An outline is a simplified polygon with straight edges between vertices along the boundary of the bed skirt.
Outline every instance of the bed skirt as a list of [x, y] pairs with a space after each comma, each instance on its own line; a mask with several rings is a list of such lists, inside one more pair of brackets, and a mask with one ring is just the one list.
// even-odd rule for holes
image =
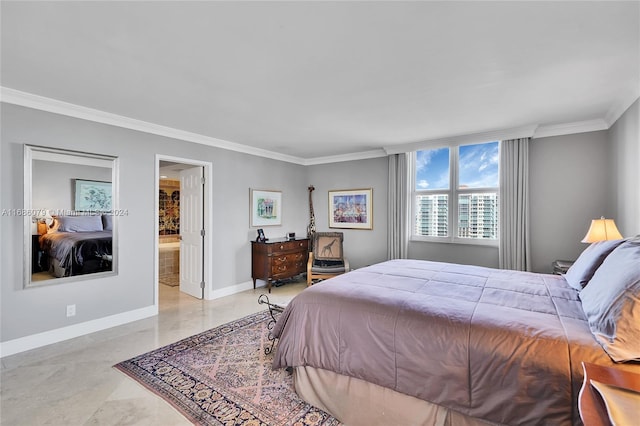
[[355, 378], [338, 374], [327, 370], [305, 366], [294, 368], [294, 383], [297, 394], [305, 401], [327, 412], [348, 426], [366, 425], [377, 426], [398, 425], [449, 426], [484, 426], [496, 424], [467, 416], [444, 407]]

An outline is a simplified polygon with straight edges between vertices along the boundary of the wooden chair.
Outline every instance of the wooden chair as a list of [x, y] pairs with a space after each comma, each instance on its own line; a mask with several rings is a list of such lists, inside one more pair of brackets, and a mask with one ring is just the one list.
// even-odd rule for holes
[[307, 285], [310, 286], [316, 281], [330, 278], [349, 271], [349, 265], [348, 261], [343, 254], [343, 232], [315, 232], [312, 238], [312, 243], [307, 265]]

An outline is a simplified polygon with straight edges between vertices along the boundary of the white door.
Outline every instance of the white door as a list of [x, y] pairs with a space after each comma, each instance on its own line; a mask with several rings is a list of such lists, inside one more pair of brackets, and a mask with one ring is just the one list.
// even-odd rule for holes
[[204, 228], [203, 223], [203, 167], [194, 167], [180, 171], [181, 190], [180, 197], [180, 290], [194, 297], [202, 299], [204, 294], [203, 279], [203, 247], [204, 241], [203, 232]]

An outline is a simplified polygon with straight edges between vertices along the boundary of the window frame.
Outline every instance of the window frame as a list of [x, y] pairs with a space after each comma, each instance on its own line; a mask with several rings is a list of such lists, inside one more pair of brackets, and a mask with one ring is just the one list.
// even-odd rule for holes
[[[496, 140], [489, 141], [433, 145], [410, 152], [410, 172], [411, 180], [410, 184], [411, 208], [411, 220], [410, 241], [473, 245], [498, 247], [501, 224], [498, 220], [498, 234], [495, 239], [481, 238], [467, 238], [458, 236], [459, 228], [459, 196], [466, 194], [496, 193], [499, 201], [501, 196], [500, 181], [497, 187], [475, 188], [459, 188], [459, 151], [461, 146], [485, 144], [494, 142], [498, 142], [498, 153], [500, 155], [501, 141]], [[418, 151], [440, 149], [449, 148], [449, 189], [418, 190], [416, 183], [416, 160]], [[442, 195], [447, 195], [449, 200], [448, 205], [447, 226], [448, 236], [424, 236], [416, 234], [417, 203], [416, 198], [421, 195]], [[500, 215], [498, 200], [498, 219]], [[501, 164], [499, 162], [498, 167], [500, 171]]]

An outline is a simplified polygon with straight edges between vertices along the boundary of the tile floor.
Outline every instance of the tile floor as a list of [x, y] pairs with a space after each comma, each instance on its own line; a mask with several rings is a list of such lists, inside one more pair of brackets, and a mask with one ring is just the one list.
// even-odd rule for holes
[[[158, 316], [142, 320], [1, 359], [0, 394], [0, 424], [8, 426], [37, 425], [189, 425], [190, 423], [169, 405], [123, 374], [112, 368], [114, 364], [186, 337], [264, 309], [265, 305], [258, 305], [257, 298], [267, 290], [262, 287], [211, 301], [198, 300], [179, 292], [179, 288], [160, 285], [160, 303]], [[307, 287], [304, 282], [295, 282], [271, 289], [270, 301], [280, 303], [285, 302]]]

